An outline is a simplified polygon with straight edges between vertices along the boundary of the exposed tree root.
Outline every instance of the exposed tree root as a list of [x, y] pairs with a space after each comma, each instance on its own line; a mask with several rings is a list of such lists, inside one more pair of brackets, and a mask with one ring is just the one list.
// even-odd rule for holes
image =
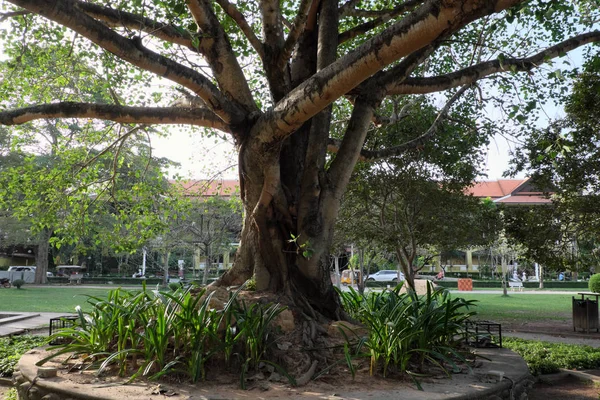
[[309, 369], [302, 375], [298, 378], [297, 377], [296, 382], [297, 386], [303, 386], [307, 384], [311, 379], [314, 374], [315, 374], [317, 365], [318, 365], [318, 361], [314, 360], [311, 365]]

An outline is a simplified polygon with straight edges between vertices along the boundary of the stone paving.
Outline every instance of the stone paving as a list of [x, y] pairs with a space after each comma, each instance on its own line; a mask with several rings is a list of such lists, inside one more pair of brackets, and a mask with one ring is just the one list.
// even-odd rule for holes
[[56, 318], [69, 315], [69, 313], [64, 313], [42, 312], [38, 313], [32, 312], [1, 312], [1, 314], [16, 314], [23, 315], [25, 318], [14, 321], [7, 321], [4, 324], [0, 319], [0, 337], [16, 335], [26, 333], [31, 330], [38, 329], [49, 326], [50, 320], [52, 318]]

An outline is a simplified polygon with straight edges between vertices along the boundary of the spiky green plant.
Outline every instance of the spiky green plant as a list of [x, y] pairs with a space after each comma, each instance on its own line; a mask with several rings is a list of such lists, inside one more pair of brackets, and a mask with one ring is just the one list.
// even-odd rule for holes
[[207, 294], [205, 289], [193, 294], [188, 289], [172, 292], [148, 291], [144, 285], [142, 290], [129, 292], [118, 289], [110, 292], [106, 299], [89, 296], [88, 301], [92, 306], [91, 312], [84, 312], [77, 307], [78, 322], [75, 326], [60, 330], [55, 336], [67, 341], [68, 343], [50, 347], [56, 352], [37, 363], [40, 365], [61, 354], [85, 355], [84, 361], [100, 373], [114, 366], [120, 375], [126, 375], [130, 371], [134, 371], [130, 379], [145, 376], [155, 379], [172, 372], [187, 375], [193, 383], [206, 378], [206, 363], [215, 357], [229, 362], [232, 354], [240, 354], [245, 371], [248, 365], [255, 367], [262, 361], [272, 340], [271, 322], [284, 309], [276, 305], [247, 305], [236, 301], [240, 289], [232, 294], [222, 309], [214, 309], [211, 303], [214, 293]]
[[465, 320], [473, 315], [472, 307], [474, 302], [459, 298], [453, 299], [443, 289], [435, 290], [428, 288], [427, 295], [419, 296], [413, 291], [400, 293], [401, 285], [394, 289], [380, 292], [372, 292], [364, 296], [353, 290], [346, 292], [340, 292], [342, 303], [351, 316], [363, 323], [368, 329], [368, 335], [364, 340], [364, 345], [368, 350], [371, 362], [371, 375], [380, 369], [385, 377], [391, 368], [401, 373], [408, 372], [417, 373], [421, 371], [408, 370], [410, 365], [414, 364], [422, 371], [425, 361], [439, 366], [445, 372], [449, 367], [456, 368], [454, 360], [462, 357], [458, 351], [458, 338], [462, 336]]

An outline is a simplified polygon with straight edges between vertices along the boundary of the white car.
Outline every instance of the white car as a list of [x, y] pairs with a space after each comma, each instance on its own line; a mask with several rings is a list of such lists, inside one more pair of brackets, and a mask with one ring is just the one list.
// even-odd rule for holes
[[30, 272], [34, 272], [36, 271], [36, 267], [34, 266], [10, 266], [8, 269], [9, 272], [24, 272], [22, 271]]
[[[398, 270], [382, 270], [368, 276], [367, 281], [390, 282], [398, 282]], [[406, 276], [400, 271], [400, 281], [404, 281]]]

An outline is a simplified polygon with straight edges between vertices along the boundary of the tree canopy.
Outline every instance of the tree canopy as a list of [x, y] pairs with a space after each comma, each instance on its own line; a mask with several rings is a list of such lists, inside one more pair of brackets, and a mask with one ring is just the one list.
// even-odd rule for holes
[[[238, 149], [242, 200], [246, 211], [242, 240], [234, 268], [221, 279], [221, 285], [239, 284], [255, 274], [257, 289], [288, 293], [296, 302], [330, 316], [339, 316], [339, 304], [329, 277], [327, 254], [340, 202], [358, 158], [374, 159], [399, 155], [436, 136], [440, 124], [450, 109], [465, 108], [475, 116], [481, 115], [487, 103], [503, 107], [514, 121], [526, 121], [537, 104], [539, 94], [552, 92], [559, 87], [545, 78], [565, 75], [538, 69], [569, 51], [600, 40], [600, 32], [591, 27], [599, 15], [593, 1], [565, 2], [557, 0], [407, 0], [390, 5], [377, 1], [300, 0], [296, 2], [204, 0], [148, 0], [101, 2], [74, 0], [11, 0], [3, 16], [11, 26], [3, 31], [5, 51], [14, 70], [29, 70], [20, 55], [30, 51], [44, 61], [82, 62], [91, 69], [70, 74], [68, 69], [53, 81], [43, 81], [47, 73], [31, 74], [26, 85], [14, 85], [15, 91], [6, 91], [18, 104], [1, 104], [0, 124], [16, 125], [42, 119], [106, 120], [124, 124], [179, 124], [214, 129], [232, 137]], [[401, 108], [378, 109], [387, 97], [442, 93], [438, 98], [447, 100], [438, 118], [422, 134], [395, 146], [368, 151], [363, 147], [373, 126], [403, 123]], [[70, 88], [63, 96], [32, 99], [29, 95], [54, 84]], [[98, 77], [92, 91], [81, 84], [92, 70]], [[484, 120], [475, 124], [464, 122], [472, 130], [494, 125]], [[310, 256], [293, 250], [298, 246], [311, 248]]]
[[527, 172], [539, 187], [546, 188], [552, 195], [552, 204], [541, 208], [519, 208], [506, 210], [508, 235], [513, 239], [524, 244], [529, 258], [554, 270], [586, 271], [597, 263], [597, 240], [600, 229], [600, 153], [597, 148], [600, 136], [600, 56], [595, 54], [576, 77], [572, 91], [567, 94], [565, 101], [566, 116], [541, 128], [532, 129], [526, 139], [525, 144], [515, 159], [514, 170]]

